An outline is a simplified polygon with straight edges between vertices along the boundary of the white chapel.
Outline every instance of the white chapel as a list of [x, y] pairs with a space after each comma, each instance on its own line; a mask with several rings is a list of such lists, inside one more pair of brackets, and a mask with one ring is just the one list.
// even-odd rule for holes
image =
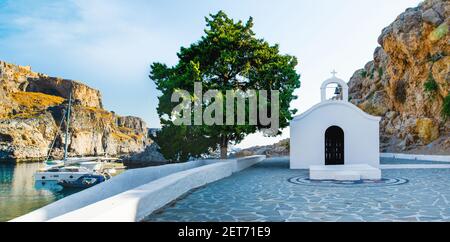
[[[379, 123], [381, 118], [366, 113], [348, 101], [348, 85], [342, 80], [336, 77], [336, 72], [333, 72], [333, 76], [321, 85], [321, 102], [292, 120], [290, 126], [290, 169], [310, 169], [310, 178], [321, 180], [329, 179], [337, 180], [381, 179], [381, 172], [379, 168], [380, 159], [379, 148]], [[326, 92], [332, 85], [336, 95], [327, 101]]]

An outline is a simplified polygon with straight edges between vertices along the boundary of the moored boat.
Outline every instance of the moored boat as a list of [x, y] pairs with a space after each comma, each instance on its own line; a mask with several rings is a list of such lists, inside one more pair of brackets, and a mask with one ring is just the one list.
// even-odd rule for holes
[[62, 186], [65, 188], [88, 188], [98, 184], [107, 180], [107, 179], [108, 178], [103, 175], [99, 174], [92, 174], [88, 175], [84, 175], [73, 181], [65, 180], [59, 180], [57, 184]]
[[55, 167], [47, 168], [40, 170], [34, 174], [34, 177], [35, 181], [58, 181], [63, 180], [70, 181], [74, 181], [83, 176], [96, 174], [95, 172], [88, 169], [84, 167], [70, 166], [66, 166], [68, 167]]
[[58, 130], [60, 130], [65, 119], [66, 126], [64, 150], [64, 156], [63, 160], [51, 160], [50, 157], [51, 152], [55, 144], [57, 134], [51, 145], [43, 168], [34, 174], [35, 182], [52, 181], [59, 181], [63, 180], [69, 182], [75, 181], [83, 176], [90, 175], [99, 175], [103, 170], [101, 162], [96, 162], [103, 160], [113, 160], [113, 158], [86, 157], [78, 158], [68, 158], [68, 143], [70, 121], [72, 98], [72, 94], [70, 94], [67, 109], [65, 110]]

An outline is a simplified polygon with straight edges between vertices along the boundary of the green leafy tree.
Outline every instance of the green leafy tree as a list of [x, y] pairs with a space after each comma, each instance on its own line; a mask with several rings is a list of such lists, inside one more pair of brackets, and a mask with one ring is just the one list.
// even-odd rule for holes
[[215, 141], [203, 135], [199, 132], [195, 126], [179, 126], [167, 124], [152, 138], [160, 147], [161, 152], [165, 158], [174, 162], [181, 162], [186, 161], [190, 158], [197, 158], [208, 152], [210, 148], [210, 143]]
[[[280, 91], [279, 100], [279, 128], [282, 129], [288, 125], [296, 111], [289, 108], [290, 103], [298, 97], [293, 95], [294, 90], [300, 87], [300, 76], [294, 71], [298, 63], [294, 56], [280, 54], [279, 45], [271, 45], [262, 39], [257, 38], [252, 30], [254, 20], [250, 17], [245, 23], [231, 19], [221, 10], [217, 14], [206, 17], [206, 24], [205, 35], [197, 42], [186, 48], [182, 47], [178, 55], [179, 61], [175, 66], [171, 67], [161, 63], [152, 63], [150, 77], [156, 84], [157, 88], [162, 94], [159, 98], [158, 111], [163, 128], [173, 126], [174, 115], [171, 110], [180, 103], [171, 103], [171, 94], [180, 89], [194, 93], [194, 82], [201, 82], [204, 90], [218, 90], [223, 93], [229, 90], [276, 90]], [[253, 125], [246, 119], [245, 125], [220, 125], [188, 127], [196, 136], [208, 140], [209, 148], [216, 149], [219, 145], [222, 159], [227, 156], [227, 148], [230, 143], [240, 143], [246, 135], [269, 128], [258, 119], [257, 125]], [[277, 110], [270, 110], [271, 98], [267, 103], [269, 115]], [[248, 118], [249, 107], [247, 101], [245, 111]], [[270, 135], [277, 135], [282, 134], [280, 130]], [[203, 102], [202, 106], [206, 107], [208, 103]], [[223, 114], [227, 113], [224, 107]], [[226, 97], [222, 101], [226, 103]], [[193, 101], [196, 96], [192, 96]]]

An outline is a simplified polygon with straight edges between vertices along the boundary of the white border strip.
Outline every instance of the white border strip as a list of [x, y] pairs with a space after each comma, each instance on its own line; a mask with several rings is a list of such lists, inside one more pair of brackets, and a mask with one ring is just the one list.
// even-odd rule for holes
[[446, 165], [448, 164], [396, 164], [394, 165], [380, 165], [380, 169], [386, 170], [389, 169], [450, 169], [450, 164]]
[[380, 156], [382, 158], [388, 158], [399, 159], [412, 160], [431, 161], [450, 162], [450, 155], [420, 155], [410, 154], [390, 153], [381, 153]]

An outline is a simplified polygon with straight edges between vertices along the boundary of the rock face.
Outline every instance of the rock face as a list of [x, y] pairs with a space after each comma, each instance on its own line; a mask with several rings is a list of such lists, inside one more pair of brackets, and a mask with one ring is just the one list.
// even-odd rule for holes
[[450, 117], [445, 117], [444, 100], [449, 99], [450, 87], [450, 39], [449, 35], [450, 17], [450, 2], [443, 0], [426, 0], [417, 7], [408, 9], [403, 13], [389, 26], [384, 29], [378, 41], [381, 46], [374, 51], [374, 60], [367, 63], [364, 68], [355, 72], [349, 83], [350, 101], [368, 113], [382, 117], [380, 135], [381, 133], [381, 152], [413, 152], [444, 154], [450, 154]]
[[147, 146], [143, 152], [125, 156], [123, 158], [124, 162], [123, 162], [125, 166], [133, 168], [152, 166], [156, 166], [161, 165], [169, 163], [168, 162], [163, 156], [160, 152], [159, 147], [156, 143], [152, 143], [151, 145]]
[[243, 157], [257, 155], [265, 155], [268, 157], [276, 157], [289, 156], [290, 149], [289, 145], [290, 145], [289, 139], [285, 139], [275, 144], [266, 146], [260, 146], [248, 148], [235, 153], [236, 154], [231, 154], [231, 157]]
[[69, 156], [98, 156], [103, 155], [116, 156], [144, 151], [146, 146], [153, 142], [148, 137], [148, 133], [145, 122], [141, 119], [136, 117], [122, 117], [103, 109], [100, 92], [79, 82], [53, 77], [38, 73], [32, 72], [30, 67], [26, 67], [0, 62], [0, 160], [12, 159], [19, 160], [41, 159], [45, 158], [53, 141], [55, 145], [51, 156], [61, 157], [63, 153], [66, 123], [62, 120], [67, 106], [67, 100], [71, 92], [74, 100], [72, 107], [72, 113], [69, 128]]
[[29, 78], [26, 88], [26, 92], [37, 92], [51, 95], [58, 96], [68, 99], [71, 92], [74, 99], [79, 101], [79, 104], [84, 106], [98, 108], [102, 108], [101, 95], [99, 91], [91, 88], [81, 83], [75, 81], [52, 77], [49, 77], [41, 74], [38, 78]]

